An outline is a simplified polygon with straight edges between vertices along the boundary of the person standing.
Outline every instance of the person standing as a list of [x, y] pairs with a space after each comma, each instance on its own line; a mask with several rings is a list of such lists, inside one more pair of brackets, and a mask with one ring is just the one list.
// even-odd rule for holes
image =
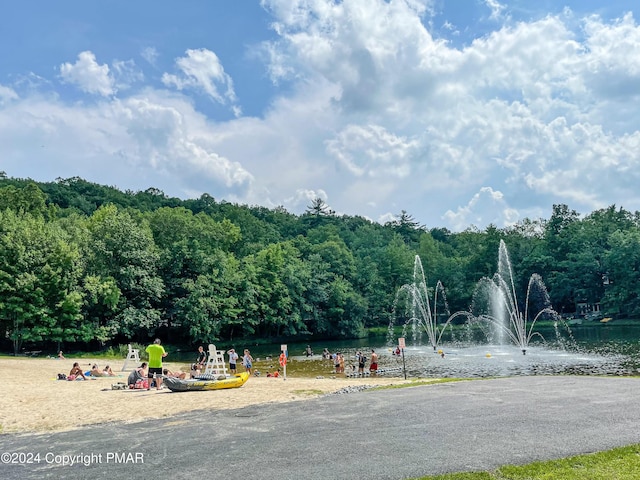
[[[283, 350], [281, 350], [281, 353], [279, 357], [279, 363], [282, 368], [284, 368], [284, 380], [286, 380], [286, 372], [287, 356], [286, 352]], [[277, 371], [278, 373], [279, 371], [279, 367]]]
[[374, 352], [376, 351], [372, 348], [371, 353], [370, 368], [370, 372], [374, 374], [377, 373], [378, 365], [378, 354]]
[[231, 374], [236, 374], [237, 372], [237, 361], [239, 357], [237, 353], [234, 348], [233, 348], [228, 351], [229, 361], [230, 370]]
[[155, 379], [155, 383], [157, 391], [161, 388], [163, 371], [162, 364], [163, 358], [167, 356], [167, 353], [162, 346], [160, 338], [156, 338], [153, 344], [147, 346], [146, 351], [149, 355], [148, 370], [148, 374], [149, 386], [146, 388], [149, 390], [151, 386], [151, 382]]
[[358, 362], [358, 373], [360, 376], [364, 376], [364, 369], [366, 362], [367, 358], [366, 357], [363, 353], [359, 352], [358, 352], [357, 356]]
[[253, 357], [251, 355], [249, 350], [245, 348], [243, 358], [243, 364], [247, 373], [252, 374], [252, 365], [254, 361]]
[[196, 362], [200, 367], [204, 367], [206, 363], [207, 358], [207, 354], [204, 350], [203, 346], [199, 346], [198, 349], [198, 355], [196, 361]]

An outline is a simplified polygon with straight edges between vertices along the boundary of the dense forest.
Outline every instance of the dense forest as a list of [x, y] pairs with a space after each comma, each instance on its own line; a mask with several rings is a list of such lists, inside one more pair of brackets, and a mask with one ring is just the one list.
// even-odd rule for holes
[[91, 183], [77, 177], [44, 183], [12, 178], [0, 171], [0, 328], [3, 349], [18, 352], [34, 345], [51, 350], [62, 344], [94, 348], [158, 336], [169, 342], [186, 344], [245, 338], [350, 338], [364, 335], [371, 327], [386, 327], [393, 316], [397, 289], [412, 280], [415, 255], [421, 257], [428, 283], [442, 282], [451, 311], [469, 310], [477, 281], [495, 274], [500, 240], [506, 242], [518, 288], [524, 290], [533, 272], [544, 278], [554, 309], [564, 315], [579, 314], [597, 307], [613, 318], [640, 317], [640, 215], [612, 206], [583, 216], [566, 205], [554, 205], [548, 219], [527, 219], [510, 228], [468, 229], [460, 233], [420, 225], [405, 211], [399, 212], [397, 220], [381, 225], [361, 217], [335, 215], [320, 198], [313, 201], [302, 216], [289, 213], [283, 208], [270, 209], [219, 201], [206, 194], [191, 200], [172, 199], [157, 189], [134, 192]]

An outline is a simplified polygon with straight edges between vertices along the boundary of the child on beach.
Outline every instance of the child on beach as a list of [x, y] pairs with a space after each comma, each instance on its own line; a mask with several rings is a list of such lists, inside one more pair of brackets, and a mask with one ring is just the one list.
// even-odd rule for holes
[[251, 352], [247, 349], [244, 350], [243, 362], [246, 372], [248, 372], [250, 376], [252, 373], [252, 367], [254, 360], [250, 353]]

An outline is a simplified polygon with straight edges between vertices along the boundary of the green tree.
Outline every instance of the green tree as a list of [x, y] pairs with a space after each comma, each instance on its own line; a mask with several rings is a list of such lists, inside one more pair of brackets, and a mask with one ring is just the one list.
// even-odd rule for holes
[[48, 223], [41, 217], [35, 217], [28, 213], [17, 214], [11, 210], [0, 211], [0, 324], [3, 331], [13, 342], [14, 353], [18, 354], [24, 342], [59, 341], [76, 341], [83, 329], [80, 313], [82, 298], [77, 289], [79, 266], [79, 257], [77, 248], [69, 242], [64, 233], [56, 224]]
[[305, 271], [301, 266], [300, 252], [289, 242], [270, 245], [256, 254], [255, 261], [256, 270], [255, 286], [257, 309], [256, 313], [259, 321], [259, 332], [265, 335], [293, 335], [306, 330], [303, 320], [305, 281], [298, 276]]
[[603, 301], [603, 306], [609, 314], [639, 317], [640, 313], [640, 231], [634, 227], [626, 231], [617, 231], [611, 234], [610, 239], [611, 249], [606, 253], [605, 260], [606, 273], [603, 278], [605, 290]]
[[114, 278], [112, 277], [103, 278], [95, 275], [86, 275], [83, 280], [82, 290], [84, 294], [84, 299], [83, 312], [85, 329], [80, 337], [81, 341], [88, 342], [94, 339], [103, 344], [112, 339], [119, 333], [119, 327], [114, 315], [117, 311], [121, 296], [121, 292]]
[[364, 324], [363, 319], [366, 309], [366, 303], [362, 297], [355, 291], [350, 283], [343, 278], [335, 276], [328, 289], [327, 312], [327, 316], [329, 321], [330, 329], [327, 333], [333, 337], [341, 337], [346, 338], [363, 336], [364, 332]]
[[386, 224], [388, 226], [392, 228], [397, 234], [401, 236], [408, 245], [415, 245], [420, 235], [424, 230], [424, 226], [419, 224], [414, 218], [403, 209], [398, 217], [398, 218]]
[[35, 216], [42, 216], [48, 219], [53, 218], [55, 214], [55, 207], [47, 207], [46, 202], [46, 195], [34, 182], [30, 182], [20, 188], [12, 185], [0, 188], [0, 210], [10, 209], [21, 214], [29, 213]]
[[88, 224], [90, 234], [89, 245], [88, 273], [104, 278], [113, 278], [121, 293], [120, 302], [115, 316], [108, 321], [117, 333], [129, 337], [136, 335], [143, 337], [155, 335], [155, 329], [163, 324], [161, 312], [157, 307], [164, 292], [164, 285], [158, 274], [159, 253], [154, 243], [150, 228], [145, 221], [139, 223], [134, 220], [129, 213], [120, 211], [113, 205], [107, 205], [98, 209], [90, 218]]
[[170, 208], [162, 207], [146, 215], [153, 235], [154, 241], [159, 250], [158, 272], [166, 289], [161, 300], [160, 307], [166, 318], [169, 326], [183, 322], [180, 311], [185, 312], [184, 307], [179, 307], [187, 296], [192, 295], [195, 288], [206, 280], [201, 275], [209, 275], [213, 268], [218, 268], [221, 257], [240, 239], [240, 229], [228, 220], [218, 222], [205, 213], [194, 214], [183, 207]]
[[200, 275], [194, 280], [185, 281], [186, 296], [177, 300], [181, 327], [187, 329], [190, 341], [208, 343], [218, 340], [223, 329], [230, 324], [235, 324], [235, 320], [242, 311], [236, 291], [241, 283], [241, 274], [239, 270], [239, 263], [235, 258], [219, 251], [209, 273]]

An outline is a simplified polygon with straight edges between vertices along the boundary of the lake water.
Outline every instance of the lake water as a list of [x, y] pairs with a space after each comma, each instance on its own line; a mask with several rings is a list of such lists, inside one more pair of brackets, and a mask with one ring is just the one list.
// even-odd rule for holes
[[[548, 341], [531, 343], [525, 356], [517, 347], [510, 345], [487, 345], [453, 338], [443, 342], [438, 348], [444, 352], [444, 358], [430, 347], [408, 339], [403, 362], [402, 356], [393, 355], [391, 345], [387, 345], [386, 339], [381, 337], [344, 341], [310, 342], [316, 356], [307, 359], [304, 354], [307, 343], [288, 343], [289, 356], [301, 361], [317, 361], [323, 349], [327, 347], [331, 353], [341, 351], [347, 360], [347, 373], [355, 364], [356, 351], [364, 351], [369, 358], [372, 348], [379, 354], [379, 367], [390, 375], [398, 375], [400, 369], [405, 368], [409, 377], [487, 377], [521, 375], [539, 375], [562, 374], [627, 376], [640, 374], [640, 326], [595, 325], [573, 326], [568, 336], [564, 331], [560, 339], [554, 331], [540, 331]], [[239, 351], [248, 347], [255, 358], [278, 357], [280, 344], [255, 346], [238, 344], [234, 347]]]

